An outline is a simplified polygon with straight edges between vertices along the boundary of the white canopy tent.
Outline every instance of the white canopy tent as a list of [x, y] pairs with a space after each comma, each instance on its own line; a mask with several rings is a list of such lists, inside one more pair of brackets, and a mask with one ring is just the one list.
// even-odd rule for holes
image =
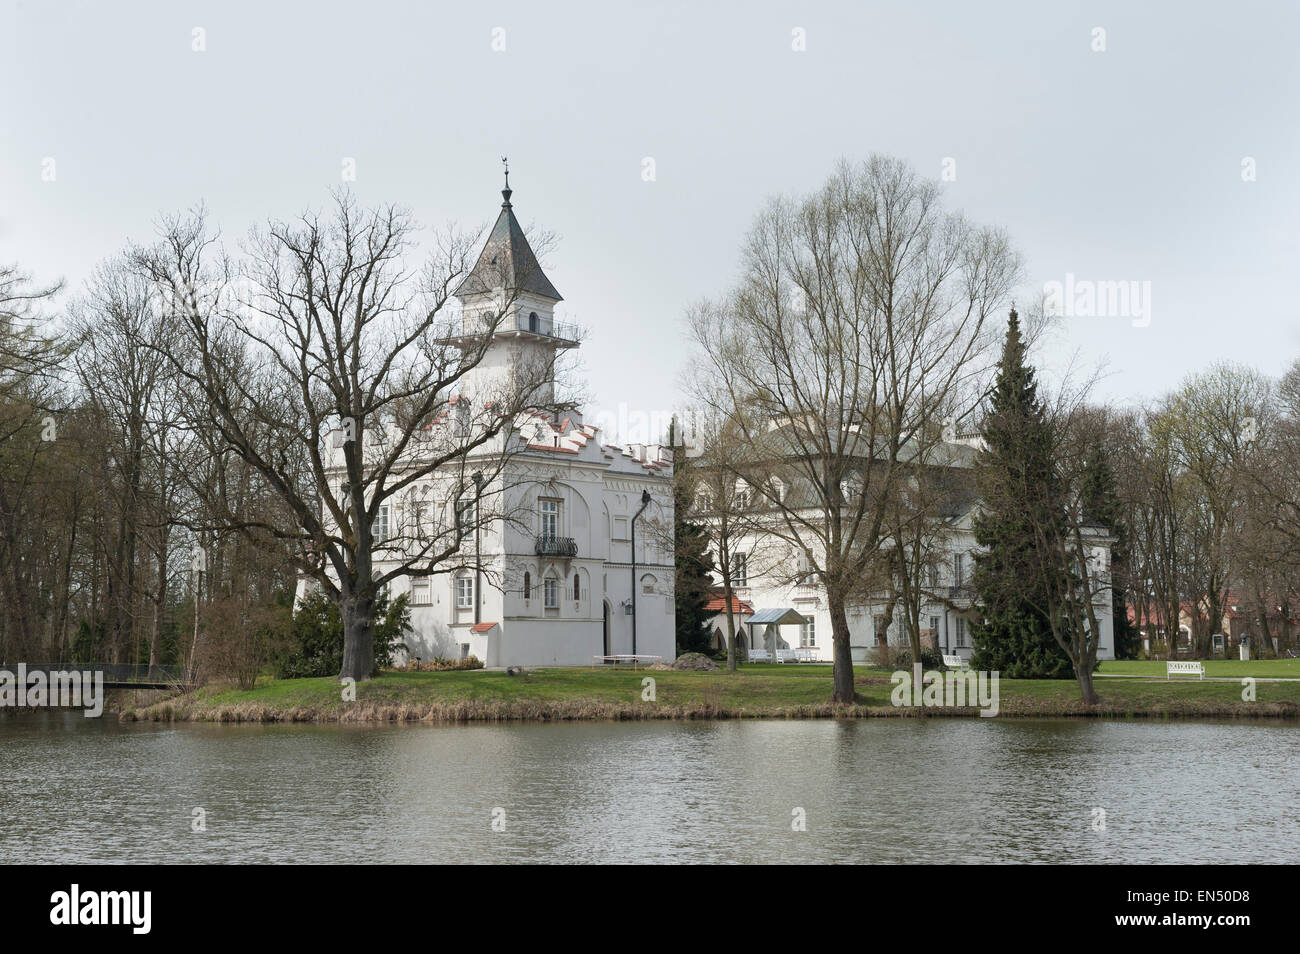
[[761, 632], [764, 647], [774, 655], [779, 648], [792, 648], [788, 646], [782, 647], [778, 645], [781, 641], [780, 628], [785, 625], [804, 625], [808, 618], [793, 608], [758, 609], [748, 621], [752, 641], [751, 645], [757, 644]]

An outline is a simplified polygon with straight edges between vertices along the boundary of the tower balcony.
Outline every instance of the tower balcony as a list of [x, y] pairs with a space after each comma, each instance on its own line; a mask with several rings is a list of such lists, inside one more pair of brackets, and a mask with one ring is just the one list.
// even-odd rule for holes
[[535, 546], [535, 554], [541, 556], [563, 558], [567, 559], [575, 557], [577, 553], [576, 541], [572, 538], [546, 535], [536, 537]]
[[[558, 348], [573, 348], [580, 346], [581, 330], [579, 325], [531, 314], [504, 317], [494, 330], [493, 337], [499, 339], [513, 338], [543, 340]], [[480, 341], [489, 329], [489, 323], [480, 317], [465, 317], [460, 333], [445, 335], [439, 338], [438, 342], [460, 345], [473, 344]]]

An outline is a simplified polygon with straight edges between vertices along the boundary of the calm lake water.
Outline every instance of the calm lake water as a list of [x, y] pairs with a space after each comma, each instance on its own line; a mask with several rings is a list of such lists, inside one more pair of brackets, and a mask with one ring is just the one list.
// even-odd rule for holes
[[[1300, 858], [1300, 725], [1275, 723], [919, 720], [602, 724], [450, 727], [178, 726], [121, 725], [74, 714], [28, 714], [0, 719], [0, 861], [11, 862], [850, 862], [1293, 862]], [[206, 809], [207, 832], [190, 831], [195, 807]], [[793, 809], [803, 809], [807, 831], [792, 831]], [[1105, 809], [1105, 831], [1093, 830], [1095, 807]], [[504, 809], [505, 831], [492, 830], [496, 809]]]

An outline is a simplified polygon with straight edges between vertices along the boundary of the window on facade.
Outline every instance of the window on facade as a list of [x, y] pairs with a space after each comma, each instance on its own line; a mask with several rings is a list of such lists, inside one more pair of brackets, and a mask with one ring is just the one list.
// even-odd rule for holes
[[416, 500], [411, 502], [409, 515], [410, 527], [410, 532], [419, 540], [424, 540], [424, 523], [425, 505], [422, 500]]
[[735, 495], [734, 505], [736, 510], [742, 510], [748, 508], [748, 492], [744, 490], [738, 490]]
[[382, 504], [379, 509], [374, 525], [372, 533], [374, 539], [378, 542], [382, 542], [390, 539], [390, 509], [388, 504]]
[[624, 540], [628, 539], [629, 531], [629, 523], [627, 517], [616, 517], [614, 520], [614, 539], [620, 540]]
[[544, 606], [548, 609], [558, 609], [559, 605], [559, 580], [554, 578], [548, 578], [544, 580]]
[[523, 579], [523, 584], [522, 597], [526, 600], [531, 598], [531, 579], [530, 572], [525, 571]]
[[964, 554], [955, 554], [953, 558], [953, 586], [960, 587], [964, 585]]
[[476, 500], [472, 497], [461, 497], [456, 504], [457, 526], [463, 532], [471, 530], [476, 522]]
[[956, 645], [959, 647], [966, 647], [966, 621], [964, 617], [957, 616], [955, 621], [956, 625]]
[[474, 581], [472, 577], [468, 576], [457, 577], [456, 584], [456, 602], [457, 608], [462, 609], [473, 608], [474, 602]]
[[811, 569], [811, 558], [808, 552], [805, 551], [800, 554], [798, 563], [799, 575], [796, 581], [797, 585], [804, 586], [809, 586], [815, 584], [814, 575]]
[[936, 639], [940, 625], [940, 618], [937, 616], [929, 616], [929, 627], [932, 632], [936, 634]]
[[800, 643], [802, 648], [816, 647], [815, 617], [809, 616], [801, 626]]
[[938, 566], [933, 564], [928, 567], [928, 579], [930, 589], [934, 590], [939, 587], [939, 571]]
[[580, 600], [580, 578], [578, 574], [575, 574], [573, 578], [573, 599], [576, 601]]
[[647, 574], [641, 578], [641, 583], [642, 593], [646, 595], [652, 595], [655, 591], [655, 586], [657, 582], [656, 578], [652, 575]]
[[540, 499], [539, 504], [539, 533], [542, 538], [553, 540], [559, 536], [559, 515], [560, 501], [550, 499]]
[[429, 605], [431, 602], [431, 583], [429, 579], [424, 577], [417, 577], [411, 579], [411, 599], [412, 605]]
[[742, 553], [732, 554], [732, 586], [748, 586], [747, 571], [747, 555]]

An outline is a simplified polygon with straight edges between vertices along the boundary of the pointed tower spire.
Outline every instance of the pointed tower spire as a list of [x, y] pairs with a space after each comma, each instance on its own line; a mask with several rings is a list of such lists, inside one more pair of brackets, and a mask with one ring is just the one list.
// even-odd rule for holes
[[562, 301], [562, 297], [544, 273], [513, 211], [508, 176], [508, 160], [503, 155], [502, 160], [506, 175], [501, 211], [475, 266], [453, 293], [460, 297], [488, 294], [504, 289], [510, 294], [529, 293], [554, 302]]

